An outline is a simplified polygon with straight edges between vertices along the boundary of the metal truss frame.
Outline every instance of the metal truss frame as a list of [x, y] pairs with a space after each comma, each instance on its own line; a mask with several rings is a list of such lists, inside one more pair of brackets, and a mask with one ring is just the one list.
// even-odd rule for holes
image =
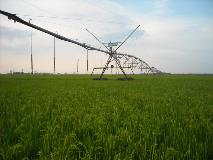
[[[151, 73], [163, 73], [157, 69], [153, 67], [151, 67], [145, 62], [139, 58], [138, 57], [127, 54], [118, 53], [117, 51], [132, 35], [140, 26], [140, 25], [133, 30], [126, 38], [123, 42], [117, 42], [118, 46], [117, 48], [113, 50], [112, 46], [106, 46], [105, 43], [103, 43], [93, 34], [88, 30], [86, 29], [96, 40], [104, 46], [107, 50], [103, 50], [100, 48], [93, 47], [85, 43], [81, 43], [72, 39], [70, 39], [61, 35], [60, 35], [57, 33], [52, 32], [48, 30], [26, 21], [22, 19], [14, 14], [0, 10], [0, 14], [7, 16], [9, 20], [13, 20], [14, 22], [18, 22], [22, 24], [30, 27], [50, 35], [61, 40], [72, 43], [79, 46], [84, 48], [87, 50], [87, 54], [88, 54], [88, 50], [93, 50], [104, 53], [109, 55], [109, 57], [106, 63], [105, 67], [99, 67], [99, 69], [102, 68], [102, 72], [100, 76], [100, 80], [102, 78], [104, 73], [105, 73], [106, 69], [108, 69], [108, 65], [113, 61], [118, 65], [118, 67], [122, 72], [126, 79], [130, 79], [127, 76], [127, 75], [124, 70], [124, 68], [131, 68], [131, 69], [134, 74], [133, 69], [138, 67], [142, 70], [146, 70]], [[113, 44], [111, 42], [107, 44]], [[123, 61], [124, 59], [124, 63], [120, 63]]]

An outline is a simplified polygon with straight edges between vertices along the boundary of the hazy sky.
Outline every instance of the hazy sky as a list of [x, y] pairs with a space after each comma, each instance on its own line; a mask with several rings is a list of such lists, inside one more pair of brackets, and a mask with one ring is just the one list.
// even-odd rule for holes
[[[141, 25], [140, 29], [134, 35], [119, 51], [134, 55], [142, 59], [150, 65], [166, 72], [177, 73], [213, 73], [213, 0], [35, 0], [0, 0], [0, 9], [9, 12], [14, 13], [26, 20], [32, 19], [31, 23], [35, 24], [73, 39], [78, 39], [78, 41], [88, 43], [97, 47], [101, 46], [84, 30], [87, 28], [98, 36], [103, 42], [116, 41], [122, 41], [137, 25]], [[33, 31], [33, 49], [34, 67], [37, 72], [53, 72], [53, 37], [40, 32], [18, 23], [15, 23], [4, 16], [0, 14], [0, 72], [5, 73], [11, 70], [30, 72], [30, 32]], [[71, 73], [76, 72], [76, 64], [78, 58], [79, 60], [80, 73], [86, 73], [86, 50], [67, 42], [56, 40], [56, 72], [65, 73], [63, 72]], [[107, 57], [105, 54], [92, 51], [89, 53], [90, 71], [95, 67], [104, 65]]]

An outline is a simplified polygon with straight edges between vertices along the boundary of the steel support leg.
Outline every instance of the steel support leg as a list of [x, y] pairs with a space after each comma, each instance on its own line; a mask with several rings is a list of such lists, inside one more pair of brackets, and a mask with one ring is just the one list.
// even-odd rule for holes
[[100, 78], [101, 79], [105, 71], [108, 67], [109, 63], [111, 62], [112, 56], [110, 55], [105, 66], [102, 71]]
[[92, 77], [93, 74], [95, 69], [93, 67], [93, 70], [91, 74]]
[[132, 73], [134, 76], [133, 68], [132, 66], [131, 69]]
[[124, 75], [127, 80], [128, 78], [120, 63], [120, 61], [116, 58], [118, 57], [113, 57], [118, 65], [120, 69]]

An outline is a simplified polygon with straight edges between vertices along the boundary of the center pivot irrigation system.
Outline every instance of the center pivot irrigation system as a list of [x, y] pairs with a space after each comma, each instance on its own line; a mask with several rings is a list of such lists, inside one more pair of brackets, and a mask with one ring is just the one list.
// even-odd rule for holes
[[[122, 42], [114, 42], [104, 43], [99, 40], [96, 36], [87, 29], [86, 30], [101, 44], [107, 49], [103, 50], [100, 48], [93, 47], [85, 43], [81, 43], [77, 41], [70, 39], [55, 33], [40, 27], [24, 20], [13, 14], [0, 10], [0, 13], [8, 17], [9, 20], [14, 20], [14, 22], [18, 22], [25, 25], [45, 33], [51, 35], [55, 38], [75, 44], [86, 49], [87, 51], [87, 55], [88, 57], [88, 52], [89, 50], [93, 50], [101, 52], [106, 54], [110, 56], [109, 57], [104, 67], [98, 67], [93, 69], [92, 74], [93, 74], [95, 70], [100, 69], [102, 69], [102, 73], [98, 79], [102, 79], [103, 76], [106, 70], [110, 68], [110, 67], [108, 67], [111, 62], [115, 62], [115, 64], [119, 67], [114, 67], [112, 64], [110, 69], [115, 68], [120, 69], [125, 77], [126, 81], [127, 80], [132, 78], [128, 78], [128, 77], [124, 70], [126, 68], [131, 69], [132, 73], [134, 73], [132, 69], [140, 69], [141, 72], [148, 73], [163, 73], [157, 69], [153, 67], [151, 67], [145, 62], [139, 58], [135, 56], [127, 54], [119, 53], [117, 52], [118, 50], [132, 35], [140, 26], [140, 25], [130, 33], [130, 35]], [[88, 60], [87, 62], [87, 71], [88, 69]]]

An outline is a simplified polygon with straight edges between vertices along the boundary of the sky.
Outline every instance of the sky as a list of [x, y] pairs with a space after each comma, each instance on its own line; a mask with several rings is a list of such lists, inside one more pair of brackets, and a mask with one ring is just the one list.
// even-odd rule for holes
[[[32, 23], [67, 37], [99, 48], [101, 46], [85, 29], [87, 28], [104, 42], [115, 41], [123, 41], [130, 32], [139, 25], [142, 25], [129, 40], [119, 50], [119, 52], [130, 54], [139, 57], [150, 65], [155, 67], [164, 72], [175, 73], [213, 73], [213, 0], [35, 0], [0, 0], [0, 9], [8, 12], [13, 13], [27, 21], [31, 20]], [[30, 33], [33, 32], [33, 59], [35, 71], [53, 73], [53, 37], [18, 23], [15, 23], [4, 16], [0, 14], [0, 73], [7, 73], [11, 71], [19, 71], [30, 72]], [[78, 46], [56, 39], [56, 73], [76, 73], [76, 64], [79, 58], [79, 73], [86, 73], [86, 50]], [[89, 74], [94, 67], [104, 66], [107, 58], [105, 54], [93, 51], [89, 51]]]

